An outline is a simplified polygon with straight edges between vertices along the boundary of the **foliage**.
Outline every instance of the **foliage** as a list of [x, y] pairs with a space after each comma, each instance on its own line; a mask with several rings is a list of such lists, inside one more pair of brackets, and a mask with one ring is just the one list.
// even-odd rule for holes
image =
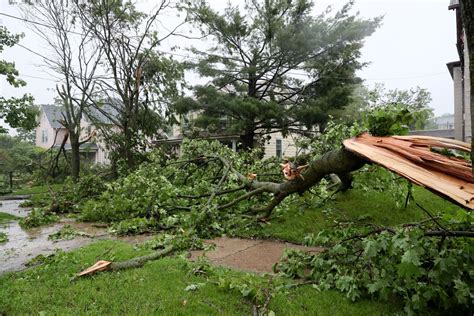
[[70, 225], [65, 225], [58, 231], [54, 233], [49, 235], [47, 239], [55, 241], [62, 240], [71, 240], [77, 237], [78, 236], [87, 236], [87, 234], [79, 231]]
[[179, 231], [174, 234], [161, 233], [155, 236], [143, 245], [144, 248], [156, 250], [157, 249], [163, 249], [171, 246], [178, 251], [200, 250], [205, 248], [203, 240], [199, 238], [192, 232]]
[[[127, 172], [132, 170], [144, 161], [144, 153], [151, 145], [149, 140], [162, 135], [167, 117], [169, 101], [180, 93], [182, 80], [184, 75], [182, 66], [176, 60], [164, 56], [156, 50], [162, 39], [154, 29], [161, 15], [170, 5], [168, 1], [163, 1], [150, 12], [140, 12], [131, 1], [108, 1], [103, 0], [76, 4], [78, 18], [92, 37], [97, 48], [103, 51], [101, 62], [105, 76], [96, 76], [94, 79], [99, 93], [87, 92], [88, 100], [92, 101], [94, 110], [99, 113], [93, 120], [100, 129], [101, 135], [111, 153], [110, 158], [116, 172], [123, 163], [127, 167], [121, 170]], [[106, 117], [101, 122], [98, 117]]]
[[353, 2], [348, 3], [335, 13], [329, 8], [315, 18], [312, 1], [246, 1], [244, 7], [229, 5], [222, 13], [213, 9], [204, 1], [183, 1], [183, 9], [201, 33], [212, 41], [211, 53], [192, 49], [199, 61], [190, 64], [202, 77], [212, 77], [209, 85], [195, 87], [195, 99], [185, 98], [176, 104], [175, 108], [179, 114], [198, 111], [200, 117], [194, 122], [197, 126], [212, 132], [217, 131], [240, 134], [244, 149], [253, 147], [255, 139], [273, 129], [283, 130], [284, 135], [290, 131], [301, 131], [301, 127], [311, 128], [326, 121], [328, 111], [332, 108], [341, 108], [347, 105], [355, 83], [360, 82], [354, 73], [365, 65], [358, 61], [364, 38], [373, 33], [380, 23], [380, 18], [364, 20], [351, 13]]
[[[450, 238], [439, 244], [437, 239], [424, 237], [417, 225], [400, 226], [393, 231], [381, 225], [387, 223], [382, 219], [398, 216], [400, 220], [422, 219], [410, 209], [401, 214], [383, 216], [377, 212], [387, 212], [387, 208], [395, 207], [384, 199], [375, 211], [377, 199], [367, 199], [368, 194], [357, 198], [369, 200], [364, 206], [369, 210], [353, 210], [350, 215], [360, 214], [348, 219], [337, 214], [338, 204], [343, 204], [348, 196], [324, 205], [330, 196], [328, 180], [312, 192], [306, 192], [302, 197], [292, 196], [284, 201], [275, 215], [277, 220], [287, 212], [305, 212], [301, 205], [307, 203], [306, 209], [314, 209], [315, 205], [324, 212], [323, 220], [335, 226], [330, 229], [306, 238], [309, 243], [331, 247], [318, 257], [293, 253], [276, 269], [294, 277], [308, 277], [308, 266], [319, 289], [335, 289], [343, 292], [351, 299], [376, 297], [382, 299], [396, 297], [407, 302], [407, 311], [423, 312], [432, 301], [439, 301], [436, 309], [459, 308], [454, 301], [445, 303], [444, 298], [454, 294], [459, 297], [458, 304], [470, 294], [465, 289], [469, 284], [456, 282], [462, 294], [457, 293], [452, 281], [446, 281], [440, 269], [441, 280], [430, 274], [439, 260], [454, 263], [454, 279], [464, 282], [471, 282], [467, 273], [471, 258], [469, 254], [471, 245], [467, 242], [457, 242]], [[256, 173], [259, 180], [269, 179], [278, 181], [282, 179], [277, 160], [261, 161], [257, 150], [238, 154], [216, 142], [193, 141], [183, 143], [181, 157], [177, 160], [171, 159], [159, 150], [147, 154], [147, 162], [126, 176], [106, 185], [106, 190], [85, 204], [81, 216], [86, 219], [115, 223], [114, 228], [121, 234], [139, 233], [156, 228], [169, 231], [149, 243], [147, 247], [162, 248], [171, 244], [181, 249], [189, 249], [201, 243], [201, 238], [207, 238], [225, 233], [230, 235], [262, 229], [266, 224], [257, 222], [246, 214], [254, 204], [263, 203], [272, 198], [266, 194], [234, 205], [231, 212], [220, 210], [218, 206], [232, 201], [240, 194], [237, 180], [232, 173], [227, 173], [217, 156], [226, 157], [233, 167], [244, 173]], [[358, 194], [383, 192], [387, 200], [393, 195], [403, 203], [406, 182], [398, 183], [392, 174], [379, 168], [369, 167], [359, 173], [354, 184]], [[234, 280], [224, 278], [218, 281], [224, 289], [238, 292], [259, 309], [264, 307], [269, 296], [280, 293], [278, 282], [265, 284], [248, 279]], [[339, 128], [337, 124], [330, 123], [327, 132], [314, 146], [315, 150], [328, 150], [347, 135], [360, 130], [359, 126]], [[443, 220], [449, 229], [470, 229], [472, 220], [465, 213]], [[407, 251], [420, 259], [415, 272], [404, 269]], [[372, 291], [372, 284], [381, 280], [386, 283], [390, 293], [380, 287]], [[368, 244], [377, 243], [375, 250], [367, 250]], [[206, 285], [193, 287], [193, 292], [198, 292]], [[412, 297], [424, 296], [418, 302], [412, 302]], [[425, 294], [425, 288], [433, 289], [435, 293]], [[359, 206], [349, 202], [348, 207], [354, 209]], [[208, 194], [227, 190], [227, 194]], [[378, 225], [368, 222], [376, 217]], [[423, 229], [434, 229], [425, 223]], [[378, 233], [369, 233], [376, 228]]]
[[[14, 185], [19, 185], [18, 180], [24, 183], [24, 182], [32, 180], [31, 173], [37, 170], [35, 163], [39, 156], [40, 151], [33, 145], [23, 141], [16, 137], [12, 137], [8, 135], [0, 135], [0, 174], [7, 176], [11, 171], [16, 180]], [[1, 188], [4, 183], [0, 183]], [[4, 184], [8, 186], [8, 183]]]
[[93, 168], [86, 172], [82, 173], [81, 178], [75, 183], [72, 178], [66, 178], [62, 184], [39, 186], [17, 191], [16, 194], [31, 194], [31, 198], [20, 205], [26, 207], [31, 206], [48, 208], [50, 212], [59, 213], [75, 213], [80, 212], [83, 203], [86, 203], [88, 200], [100, 195], [106, 188], [106, 180], [98, 173], [100, 168]]
[[[6, 213], [0, 212], [0, 224], [1, 224], [7, 223], [13, 220], [17, 219], [17, 217], [13, 215]], [[0, 201], [0, 206], [1, 208], [2, 204]]]
[[424, 110], [420, 111], [411, 111], [407, 105], [403, 104], [392, 104], [392, 105], [373, 108], [367, 114], [365, 118], [365, 124], [372, 135], [377, 136], [402, 135], [407, 135], [411, 124], [414, 125], [421, 117], [425, 116]]
[[[320, 254], [310, 256], [295, 251], [287, 253], [287, 257], [277, 266], [277, 270], [290, 277], [304, 277], [301, 273], [305, 269], [312, 269], [309, 278], [315, 282], [315, 288], [322, 290], [335, 289], [345, 293], [348, 298], [356, 300], [366, 296], [390, 301], [394, 296], [404, 301], [406, 314], [425, 312], [431, 308], [462, 312], [466, 312], [474, 305], [474, 294], [471, 289], [474, 283], [474, 277], [469, 268], [474, 262], [473, 251], [474, 243], [467, 238], [436, 238], [424, 236], [424, 230], [433, 225], [418, 225], [402, 226], [393, 231], [379, 227], [350, 225], [341, 229], [320, 231], [317, 235], [308, 236], [306, 240], [311, 245], [325, 245], [330, 247]], [[472, 221], [471, 215], [465, 211], [461, 211], [454, 215], [447, 216], [448, 229], [458, 229]]]
[[[0, 96], [0, 119], [2, 119], [13, 128], [20, 127], [31, 131], [36, 125], [36, 121], [37, 109], [32, 104], [33, 98], [30, 94], [26, 94], [19, 98], [5, 98], [4, 96]], [[18, 70], [15, 68], [15, 64], [4, 60], [0, 60], [0, 76], [6, 76], [6, 81], [14, 87], [21, 87], [26, 85], [25, 81], [18, 78], [19, 74]], [[0, 26], [0, 53], [7, 47], [11, 47], [18, 43], [22, 35], [16, 34], [11, 34], [5, 26]], [[4, 128], [0, 127], [0, 133], [4, 133], [7, 131]]]
[[377, 84], [372, 90], [364, 86], [359, 86], [354, 93], [351, 104], [343, 110], [334, 113], [334, 116], [340, 118], [348, 124], [356, 122], [368, 129], [374, 135], [381, 136], [406, 134], [408, 130], [429, 128], [433, 117], [433, 109], [428, 106], [431, 101], [431, 94], [425, 89], [418, 87], [407, 90], [387, 90], [383, 84]]
[[411, 182], [400, 176], [377, 165], [367, 165], [357, 172], [358, 181], [355, 181], [353, 187], [366, 192], [386, 192], [390, 194], [398, 209], [405, 208], [413, 199], [413, 186]]
[[[156, 219], [163, 228], [181, 227], [186, 228], [195, 228], [202, 233], [201, 237], [243, 225], [243, 220], [232, 213], [217, 212], [215, 208], [218, 203], [232, 200], [236, 193], [214, 197], [211, 203], [207, 203], [209, 188], [215, 187], [219, 181], [222, 166], [218, 160], [211, 158], [200, 161], [197, 157], [204, 155], [216, 156], [220, 155], [230, 160], [235, 167], [248, 172], [257, 172], [263, 180], [268, 173], [271, 180], [274, 174], [280, 174], [279, 167], [274, 160], [268, 162], [258, 161], [256, 157], [261, 153], [257, 150], [240, 155], [217, 142], [197, 141], [184, 141], [182, 148], [182, 155], [179, 161], [170, 161], [166, 162], [162, 152], [158, 150], [148, 156], [148, 162], [142, 164], [138, 169], [127, 176], [109, 184], [106, 191], [95, 200], [85, 203], [81, 216], [83, 220], [92, 221], [114, 222], [139, 217]], [[238, 187], [236, 179], [229, 175], [229, 179], [219, 190], [234, 189]], [[250, 202], [243, 202], [236, 211], [237, 214], [245, 210], [250, 206]], [[195, 198], [186, 198], [189, 196], [198, 196]]]
[[133, 235], [156, 231], [157, 227], [156, 226], [156, 221], [138, 217], [124, 220], [117, 223], [113, 224], [109, 231], [115, 234], [120, 235]]
[[336, 120], [331, 117], [327, 124], [323, 134], [322, 133], [316, 137], [312, 138], [301, 139], [298, 145], [302, 148], [307, 150], [311, 150], [310, 153], [311, 157], [315, 158], [329, 151], [340, 148], [342, 145], [343, 140], [356, 136], [366, 130], [363, 125], [362, 127], [358, 122], [354, 122], [353, 124], [349, 125], [339, 120]]
[[0, 232], [0, 243], [3, 243], [8, 241], [9, 239], [8, 240], [8, 235], [6, 233], [2, 232]]
[[263, 278], [250, 274], [241, 275], [237, 277], [228, 276], [224, 272], [219, 274], [217, 283], [220, 289], [227, 291], [231, 291], [239, 293], [245, 300], [249, 301], [259, 315], [275, 315], [275, 312], [270, 309], [268, 305], [273, 295], [284, 293], [286, 289], [286, 284], [280, 279], [275, 279], [270, 276]]
[[43, 208], [33, 208], [28, 216], [20, 219], [19, 223], [22, 228], [27, 229], [37, 227], [43, 225], [50, 224], [59, 221], [59, 216], [56, 215], [48, 212], [48, 211]]

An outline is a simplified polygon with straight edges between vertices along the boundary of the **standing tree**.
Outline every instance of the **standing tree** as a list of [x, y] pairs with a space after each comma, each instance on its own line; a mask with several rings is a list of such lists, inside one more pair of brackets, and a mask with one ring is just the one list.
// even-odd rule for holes
[[[471, 124], [474, 122], [474, 0], [460, 0], [460, 6], [462, 19], [464, 27], [465, 35], [465, 40], [467, 45], [468, 53], [469, 64], [470, 82], [470, 102]], [[474, 128], [471, 127], [471, 146], [474, 147]], [[474, 153], [471, 151], [471, 160], [474, 161]], [[473, 166], [473, 175], [474, 173], [474, 164]]]
[[96, 76], [95, 81], [100, 90], [102, 98], [98, 99], [91, 96], [89, 100], [93, 105], [94, 109], [107, 119], [101, 130], [104, 137], [112, 152], [111, 158], [112, 166], [116, 168], [121, 160], [125, 162], [127, 168], [132, 169], [143, 159], [143, 153], [148, 145], [150, 139], [156, 135], [164, 125], [168, 100], [179, 93], [179, 84], [183, 76], [181, 66], [173, 60], [160, 55], [156, 50], [163, 39], [172, 35], [174, 30], [160, 38], [155, 28], [160, 14], [171, 5], [167, 0], [158, 1], [158, 6], [148, 14], [138, 11], [131, 2], [114, 0], [100, 0], [88, 2], [75, 1], [80, 18], [85, 27], [92, 33], [97, 46], [102, 48], [104, 53], [104, 76]]
[[[382, 124], [388, 124], [387, 119], [387, 113], [394, 113], [393, 119], [403, 113], [412, 117], [408, 126], [402, 126], [408, 133], [408, 128], [412, 130], [426, 129], [431, 123], [434, 116], [433, 109], [428, 106], [431, 101], [431, 95], [429, 91], [423, 88], [418, 87], [405, 90], [396, 89], [392, 90], [387, 90], [383, 84], [376, 84], [374, 88], [370, 89], [362, 85], [358, 87], [353, 96], [351, 103], [343, 109], [333, 112], [334, 116], [350, 124], [357, 121], [361, 123], [370, 117], [373, 121], [377, 116], [374, 116], [375, 112], [386, 113], [379, 117]], [[397, 124], [401, 127], [401, 124]]]
[[313, 3], [309, 0], [270, 0], [266, 1], [246, 0], [244, 9], [230, 6], [222, 13], [213, 10], [204, 0], [187, 1], [184, 7], [190, 20], [212, 41], [213, 46], [206, 52], [193, 49], [199, 62], [193, 64], [201, 76], [213, 78], [209, 85], [194, 87], [195, 98], [184, 98], [174, 106], [178, 114], [197, 110], [201, 114], [195, 125], [212, 129], [218, 129], [240, 134], [243, 148], [251, 148], [260, 136], [279, 129], [285, 134], [290, 131], [302, 131], [302, 127], [311, 128], [316, 125], [326, 123], [328, 109], [345, 107], [355, 84], [360, 81], [354, 72], [364, 66], [358, 59], [364, 38], [372, 34], [380, 22], [380, 18], [364, 20], [350, 14], [352, 1], [333, 15], [329, 8], [317, 17], [313, 16]]
[[62, 118], [59, 123], [69, 132], [65, 135], [69, 140], [71, 147], [71, 158], [70, 162], [71, 174], [74, 180], [79, 179], [80, 167], [80, 146], [89, 141], [91, 137], [80, 137], [84, 132], [81, 127], [81, 122], [89, 105], [88, 99], [95, 91], [94, 77], [98, 68], [103, 50], [99, 47], [92, 46], [91, 31], [83, 27], [77, 18], [74, 4], [70, 1], [58, 0], [47, 1], [36, 1], [32, 4], [27, 4], [22, 7], [26, 16], [31, 23], [33, 29], [48, 45], [51, 50], [49, 57], [43, 59], [46, 65], [60, 76], [62, 83], [56, 87], [60, 101]]
[[[19, 98], [5, 98], [4, 96], [0, 96], [0, 119], [4, 119], [8, 125], [14, 128], [20, 127], [31, 131], [36, 125], [36, 120], [37, 110], [32, 105], [33, 99], [31, 95], [26, 94]], [[6, 76], [6, 81], [11, 85], [15, 87], [25, 86], [26, 82], [18, 78], [19, 74], [18, 70], [15, 68], [15, 64], [4, 60], [0, 60], [0, 75]], [[20, 40], [21, 36], [12, 34], [4, 26], [0, 26], [0, 53], [3, 51], [5, 47], [12, 47]], [[0, 127], [0, 133], [4, 133], [7, 131], [2, 127]]]

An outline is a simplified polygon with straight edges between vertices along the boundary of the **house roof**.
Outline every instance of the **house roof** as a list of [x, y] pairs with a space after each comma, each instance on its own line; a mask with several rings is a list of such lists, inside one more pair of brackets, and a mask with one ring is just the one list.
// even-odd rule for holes
[[459, 61], [453, 61], [455, 62], [451, 62], [446, 64], [452, 78], [453, 78], [454, 74], [453, 76], [453, 71], [455, 67], [461, 67], [461, 62]]
[[52, 128], [57, 129], [62, 127], [62, 126], [59, 121], [62, 119], [62, 108], [58, 106], [52, 105], [42, 105], [43, 110]]
[[[112, 123], [109, 118], [102, 113], [108, 113], [112, 115], [110, 116], [117, 117], [118, 113], [117, 109], [120, 105], [120, 101], [116, 99], [111, 101], [111, 104], [105, 104], [101, 107], [101, 111], [94, 108], [90, 109], [90, 113], [86, 113], [85, 118], [90, 122], [98, 122], [108, 124]], [[63, 114], [63, 108], [55, 105], [46, 104], [41, 106], [52, 128], [56, 129], [63, 128], [62, 124], [60, 122], [61, 119], [63, 119], [62, 112]]]
[[[105, 124], [110, 124], [114, 123], [110, 119], [110, 117], [119, 117], [119, 112], [118, 110], [121, 106], [121, 101], [117, 99], [110, 99], [108, 103], [104, 103], [99, 111], [97, 108], [92, 107], [90, 111], [86, 113], [86, 118], [91, 122], [99, 122]], [[103, 114], [108, 112], [108, 115]]]
[[459, 0], [450, 0], [450, 3], [448, 7], [449, 10], [455, 9], [459, 7]]

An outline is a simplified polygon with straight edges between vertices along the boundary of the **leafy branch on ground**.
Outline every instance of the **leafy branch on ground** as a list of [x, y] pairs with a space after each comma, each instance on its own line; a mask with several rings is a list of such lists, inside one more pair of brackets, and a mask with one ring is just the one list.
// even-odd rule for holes
[[[427, 235], [427, 230], [437, 229], [436, 225], [431, 219], [420, 223], [411, 223], [392, 228], [369, 225], [343, 225], [333, 230], [326, 230], [307, 237], [306, 242], [311, 245], [325, 245], [329, 248], [320, 254], [310, 255], [294, 250], [287, 252], [285, 257], [274, 269], [286, 276], [296, 278], [304, 278], [313, 282], [315, 288], [322, 291], [330, 289], [335, 289], [345, 293], [348, 298], [355, 300], [362, 298], [375, 298], [385, 300], [399, 298], [405, 305], [405, 313], [416, 314], [431, 308], [443, 310], [457, 311], [461, 313], [469, 311], [474, 305], [474, 275], [471, 268], [474, 263], [474, 241], [470, 238], [434, 237]], [[472, 214], [460, 210], [456, 215], [444, 217], [445, 227], [451, 230], [463, 229], [472, 219]]]

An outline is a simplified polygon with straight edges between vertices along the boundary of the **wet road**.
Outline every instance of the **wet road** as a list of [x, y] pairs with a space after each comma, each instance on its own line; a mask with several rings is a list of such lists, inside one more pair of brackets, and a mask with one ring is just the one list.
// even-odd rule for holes
[[[0, 243], [0, 275], [6, 272], [22, 270], [26, 268], [25, 263], [39, 255], [45, 255], [53, 253], [58, 249], [68, 251], [88, 244], [98, 239], [115, 239], [124, 241], [135, 244], [144, 242], [152, 236], [148, 235], [133, 236], [121, 237], [117, 237], [110, 235], [105, 227], [98, 227], [93, 223], [88, 223], [76, 222], [71, 219], [64, 218], [58, 223], [25, 230], [20, 227], [17, 221], [12, 221], [6, 224], [0, 224], [0, 232], [6, 233], [9, 240], [4, 243]], [[18, 206], [23, 200], [11, 200], [9, 201], [0, 201], [0, 212], [7, 213], [20, 217], [28, 216], [29, 210]], [[70, 225], [78, 231], [83, 233], [89, 237], [78, 236], [71, 240], [65, 240], [53, 241], [48, 239], [48, 236], [58, 231], [65, 225]]]

